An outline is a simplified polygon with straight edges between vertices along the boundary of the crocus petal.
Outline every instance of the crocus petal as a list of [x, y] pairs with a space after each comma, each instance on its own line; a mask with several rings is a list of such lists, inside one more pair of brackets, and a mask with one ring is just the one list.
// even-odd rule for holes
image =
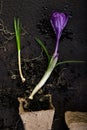
[[50, 21], [53, 28], [56, 34], [57, 39], [55, 48], [54, 55], [57, 55], [58, 54], [59, 40], [61, 36], [62, 32], [62, 31], [66, 25], [68, 20], [68, 15], [67, 15], [63, 13], [54, 12], [51, 17]]
[[57, 36], [59, 35], [59, 37], [62, 31], [66, 25], [68, 20], [68, 15], [67, 15], [63, 13], [54, 12], [51, 17], [50, 22], [51, 20], [51, 24]]

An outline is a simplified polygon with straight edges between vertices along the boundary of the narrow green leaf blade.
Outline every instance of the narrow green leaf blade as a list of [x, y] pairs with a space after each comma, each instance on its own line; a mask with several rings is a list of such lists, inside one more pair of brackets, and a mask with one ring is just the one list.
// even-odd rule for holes
[[50, 56], [48, 52], [48, 51], [44, 45], [44, 44], [39, 38], [35, 38], [36, 42], [41, 46], [45, 53], [48, 59], [49, 62], [50, 60]]
[[69, 60], [65, 61], [59, 62], [55, 65], [57, 66], [62, 64], [71, 63], [85, 63], [87, 61], [79, 61], [75, 60], [77, 61], [73, 60], [67, 61]]
[[17, 21], [15, 17], [14, 19], [14, 26], [16, 38], [17, 48], [19, 52], [20, 50], [20, 23], [18, 18]]

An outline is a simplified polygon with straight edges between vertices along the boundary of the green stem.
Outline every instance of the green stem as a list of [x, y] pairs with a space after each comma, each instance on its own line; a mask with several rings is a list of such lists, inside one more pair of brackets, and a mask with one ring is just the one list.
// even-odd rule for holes
[[18, 51], [18, 61], [19, 71], [22, 82], [25, 82], [26, 79], [23, 77], [21, 66], [21, 60], [20, 51]]
[[29, 97], [29, 99], [31, 99], [32, 100], [34, 95], [38, 92], [39, 88], [40, 90], [46, 82], [48, 78], [49, 78], [51, 74], [54, 69], [58, 59], [58, 56], [54, 57], [54, 54], [51, 59], [47, 69], [39, 83], [38, 83], [34, 89]]

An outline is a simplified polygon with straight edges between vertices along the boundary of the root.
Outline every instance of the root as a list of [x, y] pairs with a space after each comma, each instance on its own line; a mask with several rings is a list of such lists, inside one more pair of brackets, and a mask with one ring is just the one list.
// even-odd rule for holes
[[[14, 37], [14, 33], [9, 31], [5, 25], [4, 24], [3, 20], [1, 18], [0, 20], [0, 35], [3, 36], [4, 40], [3, 43], [0, 44], [0, 48], [5, 48], [5, 44], [9, 41], [11, 41]], [[2, 42], [2, 41], [1, 40], [1, 42]]]
[[43, 56], [42, 52], [43, 54], [43, 51], [41, 51], [40, 55], [31, 59], [23, 59], [24, 62], [30, 62], [36, 60], [41, 60]]

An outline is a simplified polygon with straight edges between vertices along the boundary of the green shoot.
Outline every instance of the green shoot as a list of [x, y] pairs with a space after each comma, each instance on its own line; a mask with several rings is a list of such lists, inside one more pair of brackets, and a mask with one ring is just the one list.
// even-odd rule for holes
[[44, 44], [39, 38], [35, 38], [36, 41], [41, 47], [44, 51], [48, 59], [48, 62], [50, 62], [50, 58], [51, 58], [49, 54], [47, 49]]
[[16, 20], [14, 17], [14, 25], [16, 38], [17, 46], [18, 51], [20, 51], [20, 35], [21, 29], [19, 19]]
[[19, 72], [22, 82], [25, 82], [25, 78], [23, 76], [21, 66], [21, 57], [20, 52], [21, 50], [20, 43], [21, 45], [20, 40], [20, 35], [21, 31], [20, 22], [18, 18], [17, 21], [15, 17], [14, 19], [14, 27], [16, 38], [17, 47], [18, 55], [18, 60]]

